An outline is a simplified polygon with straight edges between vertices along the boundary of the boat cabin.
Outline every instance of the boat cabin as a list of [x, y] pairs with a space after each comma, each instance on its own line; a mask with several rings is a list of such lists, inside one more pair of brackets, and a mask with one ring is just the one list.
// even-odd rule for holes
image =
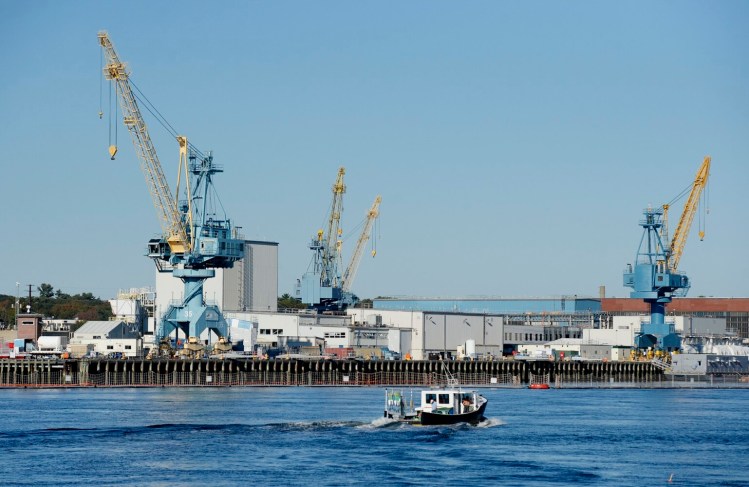
[[421, 392], [421, 407], [417, 408], [417, 411], [428, 412], [435, 414], [465, 414], [474, 411], [479, 403], [478, 393], [474, 391], [464, 391], [452, 389], [444, 390], [427, 390]]

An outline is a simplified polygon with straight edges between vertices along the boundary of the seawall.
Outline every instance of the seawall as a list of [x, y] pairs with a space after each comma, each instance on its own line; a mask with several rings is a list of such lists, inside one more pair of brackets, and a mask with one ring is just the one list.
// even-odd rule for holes
[[[37, 359], [0, 359], [0, 387], [118, 387], [203, 386], [397, 386], [402, 385], [429, 386], [446, 382], [442, 361], [384, 361], [287, 359], [257, 360], [250, 358], [221, 359], [151, 359], [77, 359], [59, 360]], [[520, 386], [538, 382], [554, 385], [596, 383], [619, 384], [639, 384], [660, 383], [666, 380], [661, 369], [648, 362], [596, 362], [574, 361], [565, 362], [500, 360], [496, 361], [466, 361], [444, 362], [444, 366], [464, 385], [487, 387]]]

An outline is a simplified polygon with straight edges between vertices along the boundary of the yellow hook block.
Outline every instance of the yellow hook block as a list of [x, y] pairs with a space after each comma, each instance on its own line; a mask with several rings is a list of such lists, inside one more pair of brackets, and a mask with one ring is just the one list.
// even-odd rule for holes
[[117, 146], [115, 145], [111, 145], [109, 148], [109, 153], [111, 157], [111, 160], [115, 160], [115, 156], [118, 150]]

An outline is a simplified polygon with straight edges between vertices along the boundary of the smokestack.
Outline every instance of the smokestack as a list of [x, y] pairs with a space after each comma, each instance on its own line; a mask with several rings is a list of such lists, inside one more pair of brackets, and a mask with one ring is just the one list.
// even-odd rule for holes
[[605, 299], [606, 295], [605, 294], [605, 287], [606, 286], [602, 285], [600, 286], [599, 287], [599, 298], [601, 299]]

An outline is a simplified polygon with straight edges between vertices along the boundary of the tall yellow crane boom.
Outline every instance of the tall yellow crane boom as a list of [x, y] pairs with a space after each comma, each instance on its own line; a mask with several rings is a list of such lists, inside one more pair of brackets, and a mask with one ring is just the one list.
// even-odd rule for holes
[[336, 270], [340, 261], [341, 250], [340, 229], [340, 220], [343, 207], [343, 195], [346, 190], [344, 182], [345, 168], [340, 166], [337, 176], [336, 181], [332, 187], [333, 196], [329, 218], [327, 234], [323, 236], [322, 232], [318, 232], [318, 240], [325, 239], [322, 270], [322, 278], [323, 282], [328, 282], [334, 287], [338, 285], [338, 276]]
[[[708, 155], [704, 160], [696, 175], [690, 194], [686, 202], [679, 222], [671, 242], [668, 263], [669, 268], [673, 271], [677, 270], [693, 220], [698, 208], [700, 196], [708, 181], [711, 159]], [[699, 233], [700, 239], [704, 238], [704, 230]]]
[[370, 236], [373, 224], [376, 219], [379, 215], [379, 206], [381, 202], [381, 196], [378, 195], [367, 214], [367, 218], [348, 267], [345, 272], [342, 279], [342, 290], [349, 293], [356, 275], [363, 252], [364, 247]]
[[[189, 252], [190, 246], [185, 227], [181, 220], [176, 202], [167, 183], [164, 173], [129, 82], [129, 74], [124, 63], [120, 61], [112, 43], [106, 32], [98, 32], [98, 39], [103, 49], [106, 61], [104, 71], [105, 79], [115, 81], [120, 95], [119, 99], [124, 122], [132, 137], [135, 148], [161, 224], [162, 232], [166, 237], [172, 252], [178, 254]], [[113, 159], [117, 149], [113, 145], [110, 150]]]

